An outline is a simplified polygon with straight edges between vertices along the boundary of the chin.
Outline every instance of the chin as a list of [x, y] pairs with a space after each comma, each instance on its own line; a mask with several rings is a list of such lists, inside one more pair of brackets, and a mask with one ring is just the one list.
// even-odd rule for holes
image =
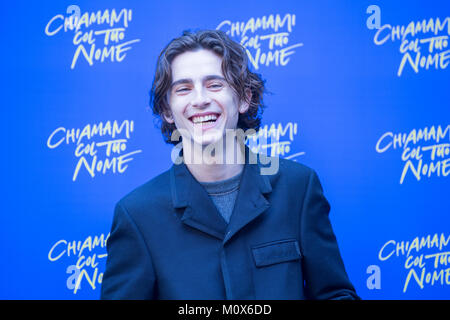
[[214, 144], [222, 140], [223, 135], [213, 134], [204, 134], [204, 135], [199, 137], [199, 136], [194, 137], [194, 141], [195, 143], [203, 146], [204, 147], [208, 146], [209, 145]]
[[204, 131], [198, 129], [194, 131], [192, 135], [193, 139], [192, 138], [193, 142], [199, 145], [205, 146], [216, 143], [217, 142], [221, 140], [223, 136], [224, 135], [223, 130], [212, 128]]

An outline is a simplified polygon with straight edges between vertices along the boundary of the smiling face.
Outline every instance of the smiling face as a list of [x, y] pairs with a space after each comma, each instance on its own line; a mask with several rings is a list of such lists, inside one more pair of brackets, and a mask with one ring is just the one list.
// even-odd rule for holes
[[[171, 115], [165, 116], [165, 120], [170, 123], [174, 123], [176, 127], [181, 133], [184, 141], [191, 138], [196, 143], [204, 146], [219, 141], [225, 134], [227, 129], [236, 129], [238, 121], [239, 113], [245, 113], [249, 105], [244, 101], [239, 101], [235, 93], [225, 79], [222, 70], [222, 58], [209, 50], [202, 49], [195, 51], [187, 51], [175, 57], [171, 64], [172, 76], [172, 84], [167, 96], [171, 111]], [[188, 134], [183, 133], [184, 129]]]

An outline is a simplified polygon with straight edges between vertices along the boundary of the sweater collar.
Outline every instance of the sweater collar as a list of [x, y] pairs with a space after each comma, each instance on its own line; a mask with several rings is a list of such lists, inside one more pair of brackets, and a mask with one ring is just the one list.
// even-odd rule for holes
[[170, 171], [172, 200], [174, 208], [179, 209], [183, 211], [181, 218], [183, 223], [217, 238], [221, 239], [225, 243], [235, 234], [246, 225], [260, 215], [270, 207], [270, 204], [264, 195], [268, 194], [272, 191], [272, 187], [269, 177], [265, 175], [261, 175], [261, 168], [260, 157], [245, 146], [245, 162], [242, 174], [239, 191], [236, 200], [233, 213], [229, 224], [227, 224], [202, 186], [192, 175], [184, 162], [173, 165]]

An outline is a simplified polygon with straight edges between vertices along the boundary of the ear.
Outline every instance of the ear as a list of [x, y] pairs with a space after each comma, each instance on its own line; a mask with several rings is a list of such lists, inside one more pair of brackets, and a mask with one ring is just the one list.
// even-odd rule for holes
[[248, 109], [250, 105], [250, 103], [252, 96], [251, 90], [247, 88], [245, 91], [246, 97], [246, 99], [242, 100], [239, 107], [239, 112], [243, 114], [243, 113], [247, 112]]
[[174, 122], [174, 120], [170, 105], [170, 90], [168, 90], [168, 92], [166, 94], [166, 101], [167, 103], [163, 109], [163, 111], [162, 115], [165, 121], [171, 124], [175, 123]]
[[170, 111], [168, 112], [164, 112], [163, 115], [165, 121], [171, 124], [175, 123], [174, 122], [173, 116], [171, 112]]

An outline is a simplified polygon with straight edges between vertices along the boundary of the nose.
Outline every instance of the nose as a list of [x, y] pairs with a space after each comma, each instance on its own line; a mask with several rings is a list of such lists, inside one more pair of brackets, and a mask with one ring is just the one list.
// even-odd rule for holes
[[198, 108], [203, 108], [208, 106], [211, 102], [211, 100], [207, 93], [204, 89], [205, 88], [201, 87], [194, 90], [194, 94], [192, 95], [192, 99], [191, 103], [193, 107]]

